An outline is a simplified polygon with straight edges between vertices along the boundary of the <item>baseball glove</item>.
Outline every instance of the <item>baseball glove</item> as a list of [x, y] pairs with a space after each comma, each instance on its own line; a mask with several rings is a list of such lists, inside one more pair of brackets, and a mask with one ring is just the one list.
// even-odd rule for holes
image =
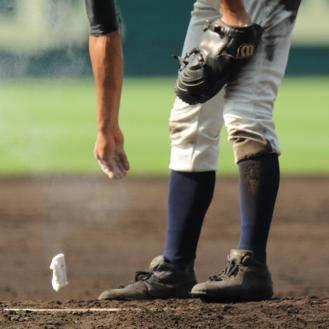
[[261, 36], [262, 29], [259, 25], [255, 24], [245, 27], [234, 27], [226, 24], [219, 19], [209, 23], [203, 33], [199, 47], [186, 54], [183, 59], [179, 59], [180, 63], [180, 67], [176, 84], [176, 95], [185, 102], [191, 104], [203, 103], [209, 100], [219, 92], [227, 82], [234, 80], [241, 69], [252, 57], [254, 53]]

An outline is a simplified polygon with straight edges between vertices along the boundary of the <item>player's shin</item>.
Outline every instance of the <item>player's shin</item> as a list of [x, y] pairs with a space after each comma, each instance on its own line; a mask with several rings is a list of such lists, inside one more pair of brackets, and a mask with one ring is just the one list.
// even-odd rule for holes
[[239, 248], [253, 251], [257, 260], [266, 263], [266, 245], [271, 224], [274, 207], [279, 186], [280, 176], [279, 163], [277, 154], [268, 154], [245, 160], [239, 161], [240, 185], [241, 231], [240, 236]]
[[215, 171], [201, 172], [184, 172], [172, 171], [170, 176], [169, 187], [169, 205], [167, 238], [164, 253], [165, 258], [174, 263], [184, 265], [194, 260], [198, 241], [204, 217], [213, 197], [215, 182]]

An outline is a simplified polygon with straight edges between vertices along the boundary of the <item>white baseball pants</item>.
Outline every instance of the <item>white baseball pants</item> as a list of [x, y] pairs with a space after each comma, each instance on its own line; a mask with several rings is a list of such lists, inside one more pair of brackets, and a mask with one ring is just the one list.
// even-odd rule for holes
[[[281, 154], [272, 114], [277, 92], [285, 71], [290, 47], [292, 31], [296, 12], [292, 13], [281, 0], [245, 0], [246, 8], [252, 21], [259, 24], [265, 29], [261, 41], [253, 58], [243, 70], [236, 81], [228, 85], [217, 95], [205, 104], [189, 105], [177, 98], [172, 109], [169, 121], [172, 149], [171, 147], [170, 169], [178, 171], [192, 172], [213, 171], [218, 169], [219, 138], [220, 132], [224, 121], [228, 134], [228, 139], [232, 144], [236, 162], [263, 154], [274, 153]], [[196, 0], [183, 49], [183, 54], [198, 46], [206, 21], [217, 19], [220, 15], [219, 8], [219, 0]]]

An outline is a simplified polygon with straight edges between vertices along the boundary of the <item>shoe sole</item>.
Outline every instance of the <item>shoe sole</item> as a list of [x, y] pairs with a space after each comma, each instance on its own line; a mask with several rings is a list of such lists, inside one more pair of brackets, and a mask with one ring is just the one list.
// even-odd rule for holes
[[238, 296], [233, 298], [231, 297], [225, 296], [227, 297], [221, 296], [212, 296], [208, 294], [205, 292], [200, 292], [196, 293], [191, 294], [193, 298], [198, 298], [205, 302], [219, 302], [223, 303], [227, 302], [230, 303], [239, 302], [258, 301], [269, 300], [272, 298], [273, 294], [265, 293], [267, 294], [261, 294], [254, 296]]
[[98, 298], [98, 300], [109, 300], [128, 301], [143, 300], [147, 300], [164, 299], [162, 300], [169, 299], [191, 299], [193, 298], [191, 294], [189, 293], [185, 293], [187, 294], [175, 295], [174, 294], [168, 295], [155, 295], [149, 294], [142, 296], [130, 296], [132, 297], [124, 296], [115, 296], [106, 298], [101, 295]]

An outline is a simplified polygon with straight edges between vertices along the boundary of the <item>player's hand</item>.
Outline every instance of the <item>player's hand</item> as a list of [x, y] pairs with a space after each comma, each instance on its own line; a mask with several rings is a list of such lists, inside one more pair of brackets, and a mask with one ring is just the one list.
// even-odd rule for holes
[[251, 23], [250, 19], [246, 13], [238, 15], [234, 13], [230, 13], [224, 13], [221, 18], [223, 22], [229, 25], [239, 27], [245, 27], [251, 25]]
[[220, 2], [220, 12], [222, 12], [222, 15], [221, 20], [225, 23], [231, 26], [240, 27], [245, 27], [251, 25], [251, 22], [242, 0], [228, 0], [224, 1], [224, 0]]
[[126, 176], [129, 169], [129, 163], [126, 155], [124, 149], [124, 137], [120, 129], [116, 128], [114, 131], [102, 132], [98, 132], [95, 148], [95, 156], [100, 166], [103, 171], [109, 178], [113, 179], [117, 179], [122, 178]]

